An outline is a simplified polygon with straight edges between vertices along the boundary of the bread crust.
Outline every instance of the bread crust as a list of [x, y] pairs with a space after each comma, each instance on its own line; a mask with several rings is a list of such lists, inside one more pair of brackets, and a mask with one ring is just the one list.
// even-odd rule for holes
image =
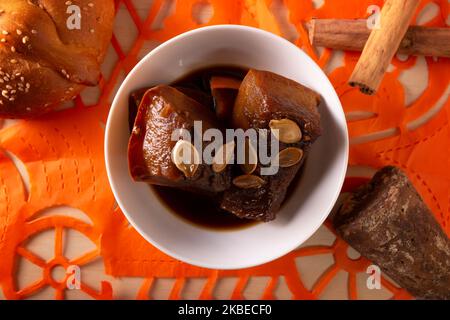
[[[73, 99], [86, 86], [97, 86], [100, 76], [100, 66], [106, 53], [112, 33], [114, 14], [114, 0], [75, 0], [71, 1], [57, 0], [9, 0], [0, 2], [0, 117], [15, 118], [26, 118], [38, 116], [54, 109], [63, 101]], [[72, 4], [80, 8], [81, 22], [80, 29], [69, 29], [67, 22], [72, 13], [67, 10]]]

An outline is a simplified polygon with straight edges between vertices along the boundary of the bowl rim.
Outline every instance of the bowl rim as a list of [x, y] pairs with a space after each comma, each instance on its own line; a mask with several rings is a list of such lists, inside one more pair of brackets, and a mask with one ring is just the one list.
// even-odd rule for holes
[[178, 35], [162, 43], [148, 53], [135, 65], [122, 82], [114, 98], [109, 111], [107, 122], [105, 127], [104, 150], [105, 164], [108, 180], [115, 199], [122, 212], [128, 221], [135, 229], [146, 241], [159, 250], [175, 259], [201, 268], [225, 270], [237, 270], [259, 266], [276, 260], [288, 254], [297, 248], [314, 234], [323, 224], [332, 211], [342, 190], [346, 175], [347, 169], [342, 170], [339, 179], [336, 184], [336, 192], [330, 200], [330, 204], [317, 221], [311, 228], [311, 232], [303, 240], [300, 236], [298, 241], [290, 246], [286, 246], [284, 250], [280, 251], [269, 258], [255, 258], [253, 263], [239, 263], [238, 261], [232, 266], [222, 266], [212, 263], [199, 262], [186, 256], [181, 255], [156, 241], [136, 223], [132, 217], [124, 208], [125, 206], [116, 188], [117, 183], [114, 179], [110, 166], [111, 159], [109, 151], [110, 139], [110, 134], [112, 127], [111, 116], [119, 106], [118, 102], [120, 98], [124, 93], [126, 85], [140, 70], [143, 65], [155, 55], [167, 46], [198, 33], [225, 29], [239, 31], [255, 32], [271, 38], [271, 41], [279, 41], [296, 50], [306, 58], [313, 67], [323, 74], [327, 83], [333, 90], [333, 96], [332, 97], [341, 109], [339, 118], [343, 117], [338, 121], [344, 132], [344, 139], [343, 144], [346, 167], [348, 167], [350, 143], [348, 133], [348, 126], [345, 118], [345, 114], [339, 97], [334, 87], [328, 77], [312, 58], [299, 47], [282, 37], [262, 29], [248, 26], [233, 24], [220, 24], [211, 26], [201, 27]]

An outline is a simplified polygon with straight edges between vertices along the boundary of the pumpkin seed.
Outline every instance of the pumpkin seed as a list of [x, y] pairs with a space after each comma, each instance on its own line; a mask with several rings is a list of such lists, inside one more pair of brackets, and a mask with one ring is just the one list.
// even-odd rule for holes
[[280, 120], [271, 120], [269, 124], [270, 129], [271, 129], [278, 140], [284, 143], [289, 144], [300, 142], [302, 138], [302, 132], [300, 128], [297, 123], [289, 119], [284, 119]]
[[239, 188], [244, 189], [253, 189], [262, 187], [266, 182], [261, 178], [257, 176], [253, 175], [244, 175], [237, 177], [233, 180], [233, 184]]
[[279, 163], [280, 167], [285, 168], [291, 167], [297, 164], [302, 160], [304, 153], [302, 149], [296, 148], [286, 148], [279, 153]]
[[172, 151], [172, 161], [175, 165], [187, 178], [191, 178], [194, 176], [198, 169], [200, 161], [200, 157], [198, 152], [196, 148], [189, 142], [183, 140], [179, 140], [176, 144]]
[[258, 156], [257, 152], [253, 147], [249, 140], [247, 139], [246, 138], [245, 145], [245, 163], [240, 165], [241, 168], [244, 173], [248, 175], [252, 174], [257, 168], [258, 162]]
[[236, 142], [232, 141], [219, 148], [219, 149], [213, 160], [212, 167], [213, 171], [217, 173], [219, 173], [223, 172], [231, 161], [234, 154], [235, 147], [235, 143]]

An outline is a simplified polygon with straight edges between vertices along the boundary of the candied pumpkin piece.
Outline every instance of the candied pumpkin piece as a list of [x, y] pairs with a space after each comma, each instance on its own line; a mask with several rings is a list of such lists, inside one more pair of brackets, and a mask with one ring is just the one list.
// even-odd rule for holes
[[130, 132], [131, 132], [133, 128], [137, 114], [139, 106], [145, 93], [150, 89], [148, 88], [142, 88], [131, 93], [130, 97], [129, 98], [129, 119], [128, 117]]
[[251, 128], [269, 128], [270, 121], [274, 120], [289, 119], [297, 123], [313, 141], [319, 137], [321, 133], [320, 120], [320, 115], [318, 111], [318, 106], [321, 101], [321, 96], [314, 91], [294, 81], [268, 71], [250, 70], [241, 85], [233, 112], [233, 127], [246, 129]]
[[[172, 134], [175, 130], [184, 129], [188, 130], [193, 140], [194, 121], [202, 121], [202, 133], [208, 129], [220, 127], [211, 111], [173, 87], [162, 85], [148, 90], [142, 99], [129, 142], [129, 148], [128, 152], [130, 172], [134, 180], [146, 182], [152, 184], [179, 188], [194, 192], [209, 193], [221, 192], [230, 186], [230, 171], [226, 170], [220, 173], [215, 173], [209, 165], [203, 163], [194, 168], [179, 169], [184, 166], [173, 157], [173, 152], [178, 141], [172, 141]], [[186, 172], [193, 173], [186, 176]]]
[[216, 115], [218, 119], [227, 123], [231, 120], [233, 110], [238, 91], [242, 82], [241, 80], [232, 77], [224, 76], [213, 76], [210, 81], [211, 92], [214, 99], [214, 103]]
[[[317, 93], [292, 80], [267, 71], [250, 70], [241, 84], [232, 115], [232, 123], [234, 127], [246, 130], [250, 128], [261, 129], [278, 129], [277, 134], [280, 144], [280, 168], [276, 175], [260, 177], [265, 181], [256, 188], [240, 188], [234, 184], [225, 192], [221, 201], [221, 208], [242, 218], [269, 221], [274, 220], [287, 194], [288, 189], [304, 162], [311, 146], [321, 134], [320, 117], [318, 109], [321, 99]], [[260, 163], [253, 176], [259, 174], [261, 167]]]
[[[260, 177], [264, 182], [252, 188], [246, 188], [239, 186], [233, 184], [230, 189], [224, 192], [220, 205], [222, 209], [231, 213], [241, 218], [268, 222], [274, 220], [286, 197], [290, 185], [296, 176], [302, 163], [286, 168], [280, 168], [279, 174], [272, 176], [262, 176]], [[260, 170], [259, 167], [253, 175], [259, 174]]]
[[183, 93], [203, 106], [208, 107], [211, 111], [214, 105], [214, 104], [212, 96], [199, 89], [180, 86], [175, 86], [176, 89]]

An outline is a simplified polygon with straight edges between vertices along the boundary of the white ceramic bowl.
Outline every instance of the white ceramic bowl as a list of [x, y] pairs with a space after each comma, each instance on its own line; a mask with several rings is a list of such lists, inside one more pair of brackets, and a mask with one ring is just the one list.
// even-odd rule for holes
[[[170, 256], [197, 266], [218, 269], [237, 269], [260, 265], [280, 257], [295, 249], [316, 232], [333, 208], [342, 187], [347, 167], [349, 146], [346, 122], [342, 107], [333, 87], [324, 73], [304, 52], [289, 42], [270, 33], [254, 28], [230, 25], [203, 28], [183, 34], [163, 44], [151, 52], [135, 67], [122, 84], [114, 100], [107, 123], [105, 147], [106, 165], [110, 183], [118, 204], [129, 221], [146, 240]], [[127, 156], [127, 146], [129, 137], [128, 118], [128, 100], [131, 92], [143, 87], [172, 82], [192, 71], [204, 67], [217, 65], [235, 65], [271, 71], [300, 82], [320, 93], [324, 101], [320, 107], [324, 135], [314, 144], [299, 184], [275, 221], [240, 230], [220, 231], [208, 230], [188, 223], [168, 212], [145, 183], [134, 182], [129, 174]]]

